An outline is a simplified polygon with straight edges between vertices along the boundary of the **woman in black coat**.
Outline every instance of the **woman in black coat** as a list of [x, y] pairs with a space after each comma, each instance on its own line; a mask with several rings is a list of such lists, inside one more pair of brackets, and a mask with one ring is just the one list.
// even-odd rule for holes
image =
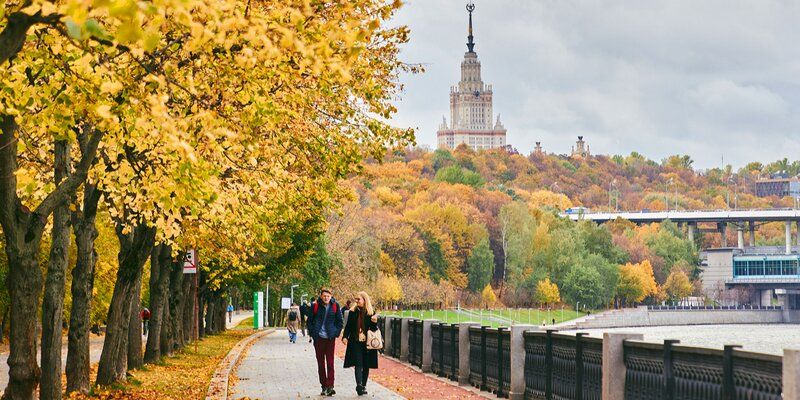
[[378, 357], [377, 350], [368, 350], [366, 346], [367, 331], [377, 331], [377, 317], [372, 306], [371, 301], [367, 293], [362, 291], [356, 295], [354, 304], [349, 313], [342, 340], [347, 347], [344, 362], [344, 368], [355, 367], [356, 390], [359, 396], [367, 394], [366, 385], [369, 374], [369, 369], [374, 369], [378, 367]]

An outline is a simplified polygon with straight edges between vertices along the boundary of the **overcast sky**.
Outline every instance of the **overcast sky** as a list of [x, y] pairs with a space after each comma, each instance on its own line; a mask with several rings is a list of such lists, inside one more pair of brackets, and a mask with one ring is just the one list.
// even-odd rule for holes
[[[508, 143], [527, 155], [540, 140], [546, 152], [567, 153], [578, 135], [584, 135], [594, 154], [627, 154], [635, 150], [657, 161], [671, 154], [689, 154], [700, 169], [731, 164], [738, 167], [750, 161], [771, 161], [783, 157], [800, 160], [800, 1], [608, 0], [477, 0], [474, 15], [475, 50], [482, 64], [483, 82], [494, 85], [494, 114], [499, 113], [508, 133]], [[408, 0], [394, 22], [411, 26], [411, 42], [403, 48], [403, 61], [426, 64], [426, 73], [402, 77], [405, 88], [394, 124], [418, 128], [417, 143], [435, 148], [435, 133], [443, 114], [449, 119], [449, 87], [459, 81], [460, 63], [466, 50], [467, 17], [464, 0]]]

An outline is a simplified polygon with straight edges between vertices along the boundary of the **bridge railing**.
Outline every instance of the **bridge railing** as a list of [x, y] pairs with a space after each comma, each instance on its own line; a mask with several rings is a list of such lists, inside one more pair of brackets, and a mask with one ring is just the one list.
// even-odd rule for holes
[[783, 310], [783, 306], [761, 306], [745, 305], [723, 306], [716, 306], [712, 305], [708, 306], [669, 306], [651, 305], [646, 308], [651, 311], [680, 311], [682, 310], [709, 311], [744, 310], [778, 311]]
[[[570, 334], [552, 330], [542, 331], [534, 327], [492, 328], [471, 323], [459, 324], [433, 323], [427, 325], [421, 321], [409, 319], [403, 324], [397, 317], [387, 317], [384, 321], [393, 340], [401, 328], [407, 325], [407, 345], [396, 353], [387, 349], [387, 353], [421, 368], [425, 372], [432, 372], [463, 384], [469, 384], [502, 397], [534, 399], [585, 400], [625, 399], [630, 400], [726, 399], [800, 400], [800, 350], [788, 350], [781, 356], [743, 351], [734, 346], [717, 349], [683, 346], [676, 340], [654, 343], [641, 341], [641, 335], [606, 333], [603, 338], [589, 337], [584, 333]], [[392, 342], [390, 349], [397, 349]]]

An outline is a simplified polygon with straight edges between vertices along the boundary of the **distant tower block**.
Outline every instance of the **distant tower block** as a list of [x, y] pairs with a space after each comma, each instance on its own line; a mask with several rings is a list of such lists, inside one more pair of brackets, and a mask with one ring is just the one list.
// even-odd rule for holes
[[572, 152], [571, 156], [574, 158], [587, 158], [591, 155], [590, 152], [589, 147], [583, 139], [583, 136], [578, 136], [578, 140], [576, 141], [576, 145], [572, 147]]
[[543, 154], [543, 150], [541, 144], [541, 142], [536, 142], [535, 150], [535, 154], [537, 155], [541, 155]]
[[501, 148], [506, 147], [506, 130], [500, 120], [499, 115], [493, 125], [493, 97], [492, 86], [484, 84], [481, 77], [481, 65], [474, 50], [475, 45], [472, 24], [472, 14], [475, 8], [471, 1], [467, 6], [469, 17], [467, 51], [461, 64], [461, 78], [457, 85], [451, 87], [450, 94], [450, 125], [444, 118], [437, 132], [438, 148], [454, 149], [463, 143], [475, 150]]

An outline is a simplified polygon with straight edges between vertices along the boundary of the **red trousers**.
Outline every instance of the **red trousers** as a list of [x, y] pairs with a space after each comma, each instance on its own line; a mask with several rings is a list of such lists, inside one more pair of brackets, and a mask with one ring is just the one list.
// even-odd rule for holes
[[335, 339], [330, 339], [318, 338], [314, 340], [314, 345], [318, 367], [318, 372], [320, 385], [327, 388], [334, 386], [334, 361]]

